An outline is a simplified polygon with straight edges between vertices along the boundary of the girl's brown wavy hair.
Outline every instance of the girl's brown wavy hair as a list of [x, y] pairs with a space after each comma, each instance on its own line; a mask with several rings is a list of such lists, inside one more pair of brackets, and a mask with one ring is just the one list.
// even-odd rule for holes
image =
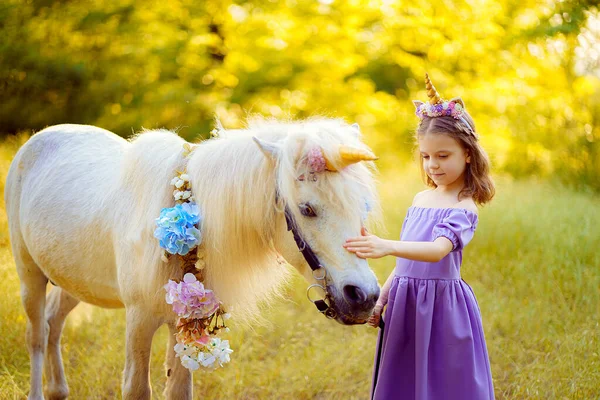
[[[460, 191], [458, 196], [460, 200], [470, 197], [479, 205], [483, 205], [491, 200], [495, 194], [495, 187], [492, 179], [490, 175], [490, 162], [487, 154], [480, 144], [478, 140], [473, 119], [466, 111], [462, 113], [465, 121], [455, 119], [449, 116], [437, 117], [427, 117], [423, 118], [418, 127], [416, 133], [416, 140], [420, 135], [431, 134], [443, 134], [453, 138], [462, 146], [470, 157], [470, 163], [467, 164], [465, 171], [465, 187]], [[423, 159], [420, 154], [420, 167], [423, 179], [429, 187], [438, 187], [426, 173], [423, 167]]]

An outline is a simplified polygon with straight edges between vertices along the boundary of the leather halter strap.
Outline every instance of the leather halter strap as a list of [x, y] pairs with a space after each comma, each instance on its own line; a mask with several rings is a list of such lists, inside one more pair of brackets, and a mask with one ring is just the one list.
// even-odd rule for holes
[[300, 233], [295, 222], [295, 220], [288, 206], [286, 204], [285, 209], [285, 215], [287, 226], [287, 230], [292, 232], [296, 244], [307, 262], [312, 270], [314, 271], [322, 267], [320, 264], [318, 259], [314, 252], [311, 248], [309, 244], [305, 242]]
[[[308, 243], [306, 243], [297, 227], [295, 220], [287, 204], [285, 206], [285, 215], [287, 226], [287, 230], [292, 232], [295, 243], [313, 272], [313, 277], [315, 271], [323, 268], [320, 264], [318, 258]], [[335, 312], [325, 300], [326, 299], [312, 300], [308, 299], [313, 302], [319, 311], [329, 318], [335, 318]], [[325, 286], [321, 286], [327, 295], [325, 297], [331, 304], [332, 300], [326, 290], [326, 282], [323, 282]], [[309, 289], [314, 286], [319, 286], [321, 285], [311, 285]], [[325, 275], [320, 279], [325, 280]]]

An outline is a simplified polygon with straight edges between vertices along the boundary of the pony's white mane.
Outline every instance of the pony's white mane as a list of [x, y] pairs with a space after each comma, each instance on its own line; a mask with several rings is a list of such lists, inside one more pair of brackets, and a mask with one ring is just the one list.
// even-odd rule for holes
[[[296, 179], [303, 174], [308, 175], [309, 171], [304, 159], [307, 150], [315, 146], [320, 147], [327, 158], [335, 164], [340, 162], [337, 147], [342, 144], [363, 147], [356, 129], [337, 119], [314, 118], [309, 120], [284, 122], [252, 117], [246, 130], [221, 130], [219, 137], [201, 142], [192, 153], [187, 164], [194, 195], [204, 217], [202, 224], [202, 246], [206, 253], [205, 285], [215, 291], [217, 295], [239, 318], [253, 318], [260, 300], [278, 292], [279, 284], [285, 281], [289, 269], [281, 265], [273, 241], [275, 233], [284, 221], [282, 215], [284, 203], [295, 205], [297, 196]], [[369, 202], [372, 208], [369, 220], [379, 221], [380, 211], [373, 175], [375, 169], [371, 163], [356, 163], [336, 173], [327, 172], [320, 174], [313, 187], [329, 200], [328, 206], [342, 210], [349, 218], [365, 212], [365, 203]], [[170, 133], [151, 131], [143, 134], [132, 142], [133, 146], [144, 143], [158, 142], [162, 148], [152, 169], [152, 179], [159, 179], [154, 190], [154, 198], [145, 198], [144, 203], [151, 204], [150, 211], [155, 213], [150, 219], [144, 239], [148, 239], [154, 228], [154, 220], [161, 208], [173, 206], [172, 191], [169, 182], [175, 170], [186, 164], [181, 151], [183, 140]], [[154, 278], [162, 282], [181, 276], [175, 265], [168, 267], [157, 265]], [[265, 155], [253, 141], [252, 137], [277, 145], [276, 156], [271, 159]], [[150, 258], [160, 253], [156, 239], [152, 238], [154, 245]], [[297, 206], [289, 209], [299, 218]]]

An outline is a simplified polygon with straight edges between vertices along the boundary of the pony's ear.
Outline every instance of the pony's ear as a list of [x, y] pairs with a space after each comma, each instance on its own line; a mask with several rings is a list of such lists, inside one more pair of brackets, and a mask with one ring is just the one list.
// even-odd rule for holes
[[276, 144], [261, 140], [254, 136], [252, 138], [259, 148], [267, 158], [274, 159], [276, 159], [279, 153], [279, 148]]
[[360, 127], [358, 123], [353, 123], [351, 126], [355, 134], [356, 139], [357, 138], [360, 138], [362, 133], [361, 132]]

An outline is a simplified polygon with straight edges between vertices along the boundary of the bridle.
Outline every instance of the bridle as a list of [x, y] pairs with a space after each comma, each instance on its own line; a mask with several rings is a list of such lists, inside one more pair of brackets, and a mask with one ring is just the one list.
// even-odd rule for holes
[[[318, 310], [328, 318], [335, 319], [337, 314], [333, 307], [333, 300], [328, 291], [326, 279], [327, 275], [327, 271], [320, 263], [317, 256], [311, 248], [309, 244], [304, 241], [293, 216], [287, 204], [285, 206], [285, 215], [287, 226], [287, 230], [292, 232], [296, 244], [312, 271], [313, 278], [319, 283], [311, 284], [307, 289], [307, 298], [315, 305]], [[311, 291], [321, 289], [324, 295], [314, 301], [311, 297]]]

